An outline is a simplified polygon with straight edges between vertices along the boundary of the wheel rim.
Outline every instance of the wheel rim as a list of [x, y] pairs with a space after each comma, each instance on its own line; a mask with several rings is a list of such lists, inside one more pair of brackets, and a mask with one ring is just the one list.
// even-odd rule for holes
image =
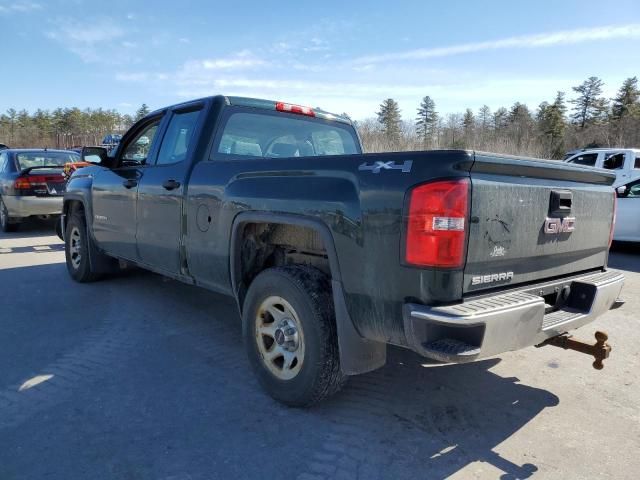
[[257, 310], [255, 337], [259, 352], [264, 365], [273, 375], [282, 380], [289, 380], [298, 375], [303, 364], [305, 347], [303, 333], [298, 315], [290, 304], [283, 297], [271, 296], [263, 301]]
[[74, 226], [71, 230], [69, 237], [69, 251], [71, 263], [74, 269], [79, 269], [82, 258], [81, 249], [81, 237], [80, 233], [79, 228]]

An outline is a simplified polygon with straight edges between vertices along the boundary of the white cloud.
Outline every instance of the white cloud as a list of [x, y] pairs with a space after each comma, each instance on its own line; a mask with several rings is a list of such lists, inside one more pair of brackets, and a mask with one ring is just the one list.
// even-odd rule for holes
[[117, 73], [115, 77], [117, 81], [125, 82], [138, 83], [147, 81], [150, 77], [150, 74], [147, 72], [131, 72], [127, 73]]
[[140, 59], [139, 44], [131, 37], [132, 31], [125, 31], [114, 18], [108, 17], [93, 19], [90, 26], [86, 21], [68, 17], [60, 17], [51, 21], [52, 28], [45, 35], [51, 39], [57, 42], [69, 51], [76, 55], [85, 63], [100, 63], [106, 65], [121, 65], [129, 63], [138, 63]]
[[29, 1], [16, 1], [12, 2], [0, 2], [0, 14], [17, 13], [24, 13], [42, 9], [42, 5], [38, 3]]
[[608, 26], [569, 30], [511, 37], [497, 40], [421, 49], [378, 55], [363, 56], [355, 59], [355, 63], [362, 64], [367, 64], [405, 60], [414, 60], [449, 56], [483, 51], [513, 48], [534, 48], [566, 45], [603, 40], [628, 38], [633, 39], [640, 38], [640, 24], [616, 25]]

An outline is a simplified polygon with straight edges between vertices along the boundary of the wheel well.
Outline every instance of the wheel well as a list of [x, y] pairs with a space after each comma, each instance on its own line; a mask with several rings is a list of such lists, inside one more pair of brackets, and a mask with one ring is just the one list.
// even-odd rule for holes
[[253, 280], [261, 271], [272, 267], [297, 264], [314, 266], [331, 278], [330, 263], [326, 247], [319, 232], [313, 228], [299, 225], [269, 222], [251, 222], [241, 225], [236, 246], [235, 272], [236, 288], [239, 306], [242, 306], [247, 289]]
[[84, 213], [84, 206], [82, 202], [77, 200], [71, 200], [64, 203], [63, 213], [70, 215], [75, 213], [80, 212]]

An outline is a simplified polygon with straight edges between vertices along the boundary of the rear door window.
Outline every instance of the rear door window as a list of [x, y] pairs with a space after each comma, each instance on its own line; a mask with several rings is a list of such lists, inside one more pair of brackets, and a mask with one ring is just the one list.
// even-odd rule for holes
[[605, 155], [605, 159], [603, 163], [603, 168], [613, 170], [621, 169], [624, 167], [625, 155], [624, 153], [616, 153], [614, 154], [609, 154]]
[[598, 153], [590, 153], [588, 154], [582, 154], [575, 157], [567, 161], [570, 163], [587, 166], [595, 166], [597, 161]]
[[278, 112], [262, 111], [255, 109], [236, 109], [228, 115], [213, 154], [246, 157], [286, 158], [360, 153], [359, 143], [352, 127], [338, 122]]
[[186, 112], [174, 113], [170, 121], [162, 142], [159, 153], [157, 158], [156, 165], [160, 165], [178, 163], [185, 160], [188, 150], [197, 122], [201, 110], [195, 110]]

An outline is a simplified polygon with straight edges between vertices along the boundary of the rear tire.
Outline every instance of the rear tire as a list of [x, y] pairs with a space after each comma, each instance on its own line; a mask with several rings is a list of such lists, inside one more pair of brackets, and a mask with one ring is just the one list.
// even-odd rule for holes
[[90, 243], [87, 233], [85, 218], [82, 212], [74, 212], [69, 218], [65, 231], [65, 253], [67, 269], [72, 279], [80, 283], [91, 282], [99, 279], [102, 275], [92, 269], [89, 253]]
[[287, 266], [268, 269], [260, 273], [250, 285], [244, 304], [243, 315], [243, 336], [250, 363], [261, 385], [275, 399], [292, 407], [308, 407], [339, 391], [344, 386], [347, 377], [341, 372], [335, 318], [329, 279], [321, 272], [313, 267], [299, 266]]
[[1, 197], [0, 198], [0, 229], [4, 232], [8, 233], [9, 232], [14, 232], [18, 229], [19, 223], [14, 221], [12, 222], [7, 209]]

